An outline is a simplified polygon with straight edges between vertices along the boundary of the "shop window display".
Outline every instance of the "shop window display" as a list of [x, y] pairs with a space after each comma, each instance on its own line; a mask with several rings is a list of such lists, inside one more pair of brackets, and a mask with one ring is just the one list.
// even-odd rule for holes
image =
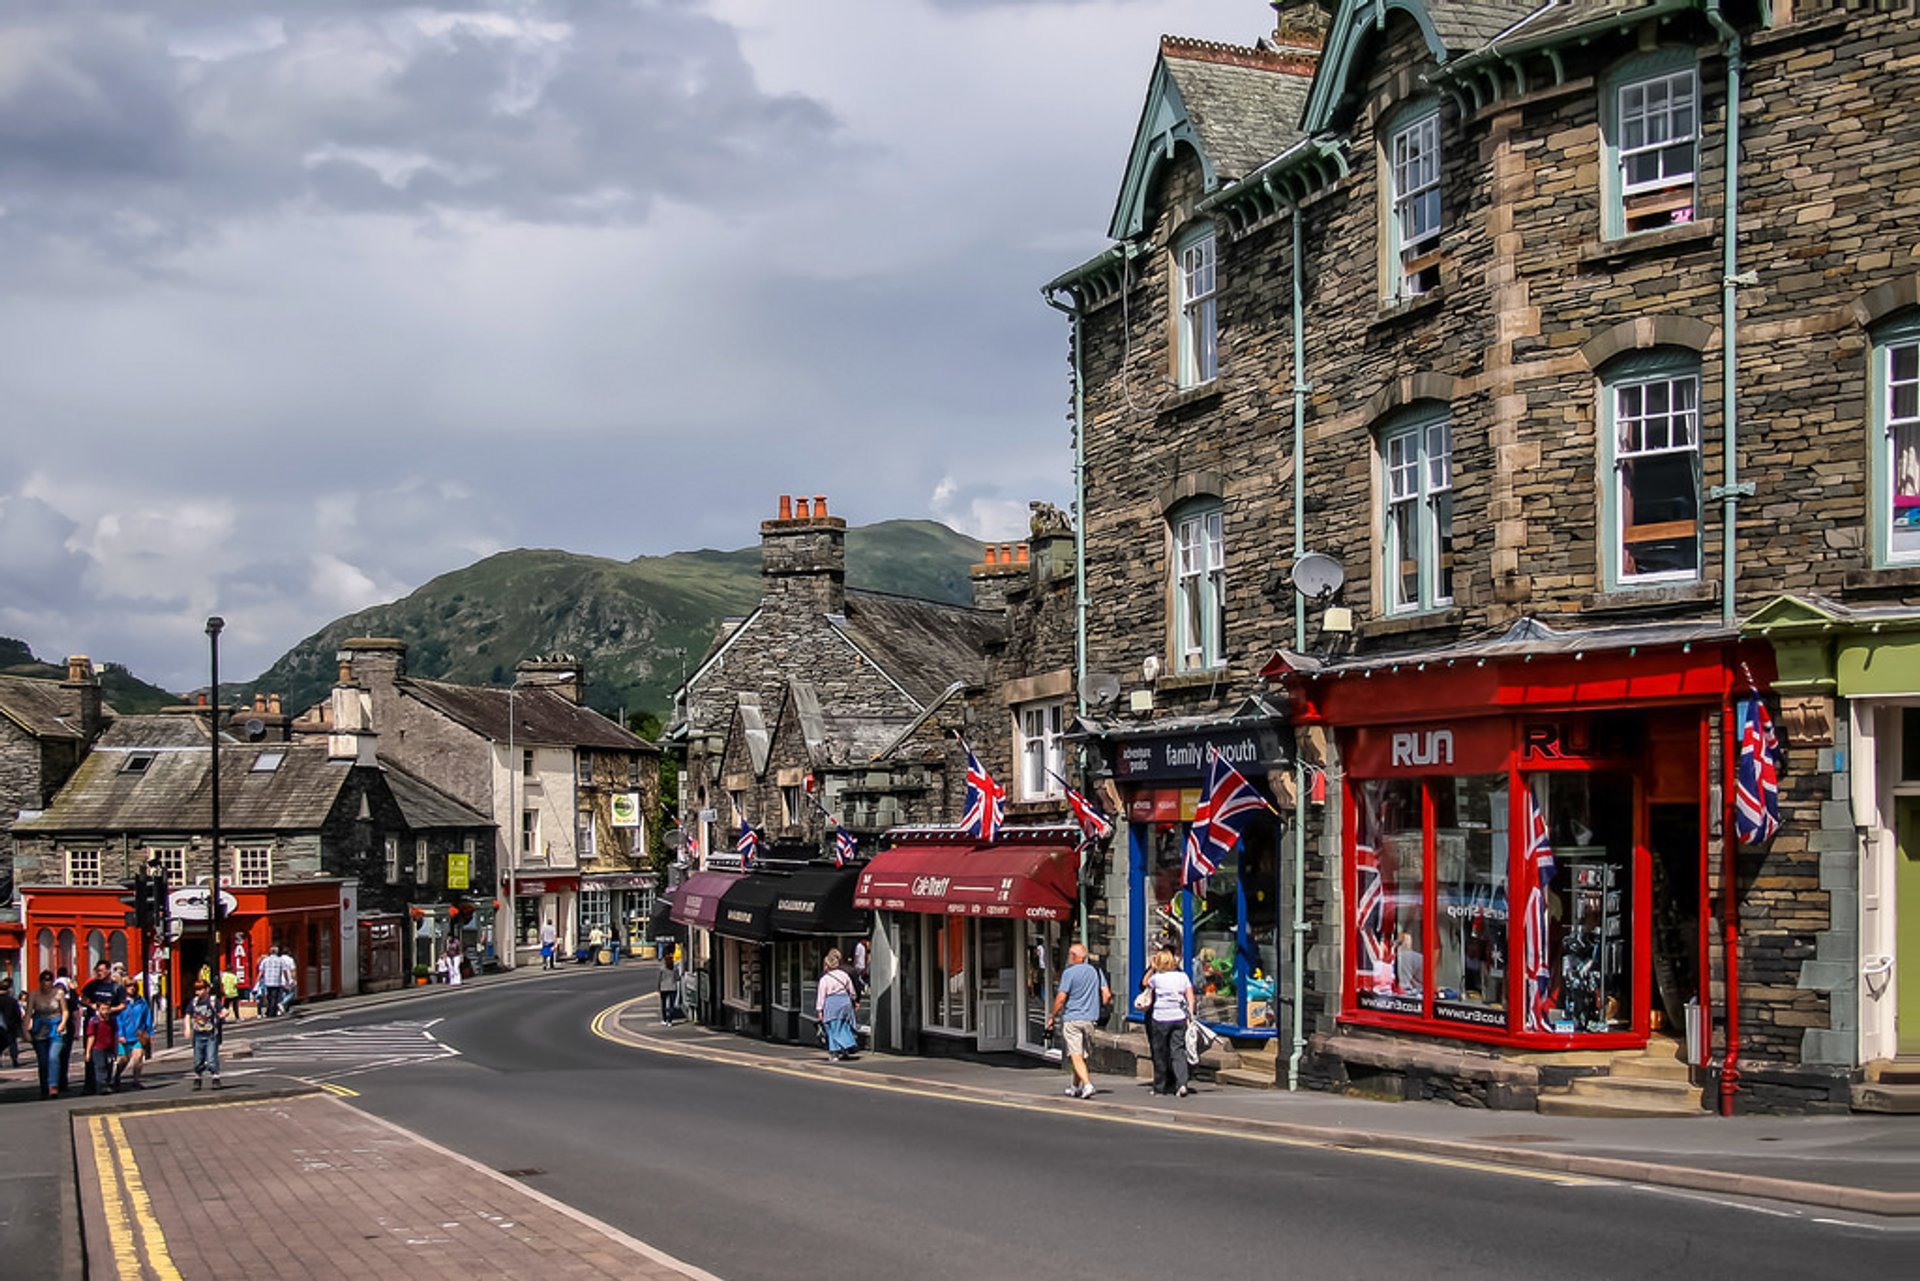
[[756, 1011], [762, 1003], [764, 975], [762, 962], [765, 949], [757, 944], [729, 938], [723, 940], [723, 998], [728, 1005]]
[[927, 1027], [954, 1032], [970, 1031], [968, 1015], [968, 933], [965, 919], [937, 917], [926, 921], [926, 979], [925, 1006]]
[[1441, 777], [1430, 783], [1434, 813], [1436, 901], [1434, 974], [1434, 1014], [1439, 1018], [1494, 1027], [1507, 1026], [1508, 825], [1509, 793], [1506, 775]]
[[[1628, 927], [1632, 901], [1633, 789], [1630, 777], [1609, 773], [1560, 773], [1531, 776], [1524, 801], [1538, 809], [1538, 819], [1530, 812], [1528, 822], [1543, 830], [1547, 853], [1530, 860], [1544, 889], [1544, 919], [1537, 922], [1543, 943], [1538, 955], [1522, 957], [1533, 976], [1538, 1003], [1528, 1011], [1528, 1029], [1563, 1034], [1595, 1034], [1626, 1030], [1631, 1026], [1632, 932]], [[1527, 939], [1537, 926], [1530, 921], [1522, 937], [1523, 953], [1532, 949]]]
[[1156, 825], [1148, 835], [1147, 896], [1150, 913], [1146, 937], [1152, 946], [1169, 945], [1181, 957], [1194, 984], [1200, 1020], [1215, 1026], [1250, 1031], [1273, 1030], [1277, 1025], [1276, 1004], [1278, 884], [1275, 854], [1279, 827], [1264, 814], [1251, 823], [1236, 850], [1203, 882], [1184, 888], [1181, 883], [1184, 825]]
[[1357, 999], [1361, 1008], [1399, 1014], [1421, 1015], [1424, 1001], [1424, 843], [1422, 786], [1416, 779], [1360, 781], [1356, 798], [1355, 896], [1357, 945], [1355, 958]]

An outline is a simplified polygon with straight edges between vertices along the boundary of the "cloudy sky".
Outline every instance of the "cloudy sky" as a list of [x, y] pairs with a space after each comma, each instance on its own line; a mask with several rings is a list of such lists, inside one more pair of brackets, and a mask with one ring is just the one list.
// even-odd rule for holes
[[203, 679], [206, 615], [224, 614], [223, 670], [246, 680], [318, 626], [504, 547], [545, 546], [616, 557], [750, 543], [781, 492], [826, 493], [852, 522], [929, 515], [986, 538], [1018, 533], [1031, 497], [1064, 502], [1070, 491], [1065, 324], [1040, 301], [1038, 285], [1099, 249], [1161, 31], [1248, 43], [1272, 26], [1264, 0], [523, 0], [456, 8], [365, 0], [0, 0], [0, 633], [25, 638], [44, 659], [83, 651], [180, 690]]

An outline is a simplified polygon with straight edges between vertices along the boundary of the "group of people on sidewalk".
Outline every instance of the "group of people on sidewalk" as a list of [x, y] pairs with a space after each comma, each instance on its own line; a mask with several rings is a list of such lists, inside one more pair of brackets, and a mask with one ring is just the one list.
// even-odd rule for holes
[[[1153, 1071], [1152, 1094], [1186, 1097], [1190, 1094], [1189, 1069], [1215, 1035], [1196, 1020], [1194, 987], [1171, 947], [1156, 950], [1132, 1007], [1145, 1016]], [[1070, 1098], [1092, 1098], [1095, 1093], [1086, 1059], [1091, 1036], [1104, 1020], [1114, 997], [1106, 973], [1090, 961], [1087, 947], [1077, 943], [1069, 948], [1068, 964], [1061, 972], [1045, 1029], [1049, 1041], [1059, 1028], [1065, 1058], [1073, 1077], [1064, 1091]]]
[[41, 971], [38, 985], [21, 998], [13, 990], [11, 980], [0, 980], [0, 1047], [18, 1067], [19, 1043], [23, 1031], [35, 1058], [41, 1098], [57, 1098], [67, 1087], [74, 1046], [82, 1046], [85, 1094], [108, 1094], [120, 1089], [143, 1089], [143, 1068], [152, 1048], [153, 1015], [140, 978], [129, 979], [124, 965], [100, 962], [88, 983], [77, 987], [67, 969]]

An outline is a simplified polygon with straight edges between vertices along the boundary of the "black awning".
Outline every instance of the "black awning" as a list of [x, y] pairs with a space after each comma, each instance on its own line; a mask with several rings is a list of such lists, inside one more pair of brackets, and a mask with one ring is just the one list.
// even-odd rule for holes
[[800, 869], [792, 874], [776, 900], [772, 917], [773, 928], [782, 935], [821, 936], [861, 935], [871, 928], [872, 913], [854, 906], [853, 899], [859, 875], [859, 867], [816, 866]]
[[648, 919], [646, 939], [659, 941], [670, 940], [685, 943], [688, 938], [687, 927], [671, 919], [673, 896], [670, 891], [657, 896], [652, 914]]
[[871, 915], [852, 906], [859, 869], [824, 866], [803, 866], [761, 871], [746, 876], [726, 890], [712, 928], [716, 933], [744, 940], [770, 942], [780, 938], [862, 934], [869, 928]]

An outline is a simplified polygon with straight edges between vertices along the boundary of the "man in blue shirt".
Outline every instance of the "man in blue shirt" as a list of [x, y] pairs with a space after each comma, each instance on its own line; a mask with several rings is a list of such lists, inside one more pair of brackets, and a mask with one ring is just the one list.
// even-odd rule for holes
[[1066, 1056], [1074, 1078], [1065, 1091], [1068, 1096], [1082, 1099], [1091, 1098], [1095, 1093], [1085, 1059], [1089, 1036], [1097, 1024], [1101, 1007], [1113, 999], [1103, 973], [1089, 962], [1086, 946], [1076, 943], [1069, 949], [1067, 966], [1062, 972], [1046, 1028], [1050, 1038], [1057, 1022], [1061, 1022]]

